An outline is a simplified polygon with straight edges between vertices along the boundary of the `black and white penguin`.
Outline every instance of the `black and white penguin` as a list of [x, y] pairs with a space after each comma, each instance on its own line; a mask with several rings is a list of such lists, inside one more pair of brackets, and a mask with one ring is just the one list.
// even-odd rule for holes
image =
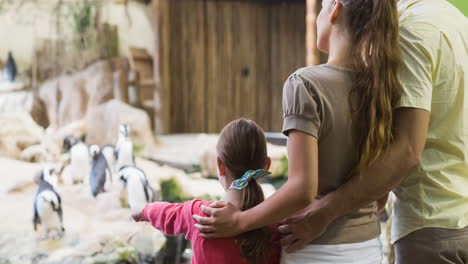
[[8, 56], [5, 68], [6, 78], [7, 76], [8, 81], [13, 82], [14, 82], [17, 74], [17, 68], [16, 63], [12, 55], [11, 50], [8, 54]]
[[106, 159], [108, 166], [113, 174], [115, 173], [116, 159], [116, 155], [115, 148], [113, 145], [107, 144], [109, 145], [104, 145], [101, 149], [102, 154], [103, 154]]
[[69, 151], [70, 159], [70, 168], [69, 172], [71, 177], [71, 182], [74, 184], [83, 183], [85, 179], [89, 176], [91, 168], [90, 165], [90, 157], [88, 147], [80, 140], [72, 136], [68, 136], [64, 138], [63, 146], [65, 150]]
[[53, 170], [43, 169], [39, 176], [38, 183], [38, 190], [35, 197], [34, 204], [34, 213], [33, 222], [34, 230], [37, 231], [37, 225], [41, 224], [44, 234], [44, 238], [49, 238], [52, 231], [57, 232], [53, 238], [59, 238], [63, 235], [65, 230], [63, 226], [63, 213], [61, 203], [61, 198], [54, 187], [56, 183], [53, 174], [54, 174]]
[[128, 125], [124, 124], [119, 127], [119, 134], [118, 139], [115, 150], [116, 156], [116, 171], [118, 171], [122, 168], [126, 166], [135, 166], [135, 159], [133, 149], [133, 144], [130, 137], [130, 128]]
[[133, 211], [138, 211], [142, 210], [144, 206], [148, 203], [156, 201], [158, 199], [158, 195], [156, 191], [151, 187], [147, 179], [145, 174], [142, 170], [132, 166], [127, 166], [120, 169], [118, 173], [119, 179], [124, 183], [124, 187], [127, 191], [128, 204]]
[[92, 165], [89, 181], [93, 197], [96, 197], [100, 193], [105, 192], [109, 187], [111, 183], [111, 173], [105, 157], [103, 154], [101, 149], [96, 145], [92, 145], [90, 148], [90, 152], [92, 159]]

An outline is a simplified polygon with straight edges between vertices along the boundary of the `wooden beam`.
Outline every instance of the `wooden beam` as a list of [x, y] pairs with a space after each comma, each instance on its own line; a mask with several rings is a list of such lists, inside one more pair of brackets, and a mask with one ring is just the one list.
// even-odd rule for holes
[[319, 10], [319, 5], [321, 2], [321, 0], [307, 0], [306, 23], [307, 23], [306, 30], [306, 62], [307, 66], [314, 66], [320, 64], [320, 55], [319, 51], [317, 47], [317, 26], [316, 22], [318, 13], [320, 9]]
[[155, 49], [153, 58], [154, 72], [154, 83], [155, 85], [153, 103], [154, 101], [154, 115], [155, 133], [158, 135], [163, 134], [167, 134], [171, 132], [170, 125], [170, 106], [171, 100], [169, 87], [162, 86], [161, 71], [162, 64], [161, 55], [162, 51], [161, 46], [161, 42], [165, 36], [160, 36], [163, 31], [162, 26], [168, 26], [163, 23], [163, 17], [164, 12], [168, 11], [168, 0], [152, 0], [154, 16], [154, 33]]

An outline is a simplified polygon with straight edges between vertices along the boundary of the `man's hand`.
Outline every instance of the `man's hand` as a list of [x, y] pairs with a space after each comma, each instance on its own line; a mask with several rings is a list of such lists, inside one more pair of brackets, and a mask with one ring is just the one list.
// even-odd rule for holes
[[302, 248], [309, 243], [322, 235], [333, 220], [331, 216], [326, 214], [322, 209], [321, 200], [314, 200], [309, 206], [281, 222], [281, 225], [277, 228], [282, 235], [281, 243], [283, 247], [286, 247], [286, 252], [289, 253], [293, 252]]
[[144, 221], [142, 216], [141, 212], [135, 212], [137, 213], [132, 213], [132, 217], [135, 222], [139, 222]]
[[242, 230], [240, 218], [242, 212], [236, 207], [230, 203], [223, 201], [217, 201], [210, 204], [210, 207], [201, 206], [201, 210], [210, 217], [204, 217], [197, 215], [193, 215], [193, 218], [199, 223], [194, 225], [202, 234], [199, 235], [204, 238], [209, 238], [232, 237], [240, 234], [246, 231]]

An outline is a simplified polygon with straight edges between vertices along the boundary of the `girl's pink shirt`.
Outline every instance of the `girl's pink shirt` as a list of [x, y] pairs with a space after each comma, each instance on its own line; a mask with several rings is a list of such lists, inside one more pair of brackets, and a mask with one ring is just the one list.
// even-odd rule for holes
[[[227, 264], [248, 264], [248, 262], [241, 258], [240, 248], [235, 244], [235, 238], [206, 239], [199, 237], [200, 231], [194, 227], [196, 223], [192, 216], [195, 214], [202, 216], [207, 216], [201, 211], [200, 206], [203, 205], [207, 206], [213, 202], [198, 200], [192, 200], [184, 203], [179, 204], [164, 202], [156, 202], [146, 205], [142, 212], [144, 221], [150, 222], [153, 227], [160, 230], [167, 235], [174, 235], [185, 234], [186, 240], [191, 240], [193, 253], [192, 264], [216, 264], [220, 263]], [[272, 245], [271, 254], [268, 260], [265, 264], [279, 264], [281, 251], [278, 234], [274, 227], [274, 242]]]

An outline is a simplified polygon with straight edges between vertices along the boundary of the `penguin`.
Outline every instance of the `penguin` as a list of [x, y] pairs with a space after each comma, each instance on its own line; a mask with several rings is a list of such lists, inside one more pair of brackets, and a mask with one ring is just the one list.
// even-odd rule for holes
[[92, 159], [92, 167], [89, 180], [92, 196], [96, 198], [99, 193], [104, 192], [109, 188], [111, 181], [111, 173], [105, 157], [103, 154], [101, 149], [96, 145], [90, 146], [90, 151]]
[[116, 151], [115, 149], [117, 163], [116, 166], [116, 171], [118, 171], [122, 168], [126, 166], [135, 166], [135, 159], [133, 151], [133, 144], [130, 138], [130, 128], [128, 125], [124, 124], [120, 126], [118, 140], [116, 146]]
[[17, 67], [14, 59], [12, 55], [11, 50], [8, 54], [8, 56], [5, 68], [6, 76], [8, 81], [13, 82], [14, 82], [16, 77], [17, 71]]
[[43, 169], [39, 176], [38, 183], [38, 190], [36, 194], [33, 206], [34, 210], [33, 223], [34, 230], [37, 231], [37, 225], [41, 225], [43, 229], [45, 239], [49, 238], [52, 231], [56, 231], [56, 236], [52, 238], [59, 238], [63, 236], [65, 229], [63, 226], [63, 213], [62, 209], [61, 198], [54, 187], [53, 175], [54, 171], [47, 169]]
[[102, 154], [103, 154], [106, 159], [108, 166], [110, 169], [112, 175], [111, 174], [111, 179], [112, 177], [112, 176], [115, 172], [116, 160], [115, 152], [115, 148], [113, 145], [107, 144], [109, 145], [104, 145], [101, 149]]
[[141, 211], [146, 204], [153, 202], [157, 200], [158, 195], [154, 189], [150, 185], [147, 179], [145, 174], [142, 170], [132, 166], [127, 166], [120, 169], [118, 173], [119, 178], [123, 183], [124, 189], [127, 189], [128, 204], [132, 211]]
[[70, 172], [73, 184], [83, 183], [89, 174], [91, 169], [90, 166], [90, 157], [88, 147], [80, 140], [76, 138], [71, 136], [67, 136], [64, 140], [63, 145], [64, 149], [69, 151], [70, 155]]

